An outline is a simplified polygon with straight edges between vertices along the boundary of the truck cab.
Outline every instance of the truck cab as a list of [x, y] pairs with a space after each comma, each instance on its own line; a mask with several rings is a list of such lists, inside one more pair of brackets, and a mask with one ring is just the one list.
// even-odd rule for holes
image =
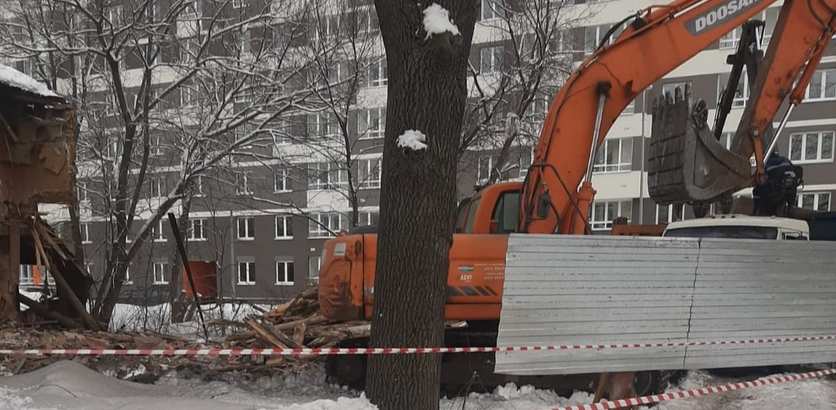
[[808, 224], [805, 220], [777, 217], [764, 217], [732, 214], [730, 215], [720, 215], [690, 220], [674, 222], [668, 225], [663, 233], [665, 237], [723, 238], [746, 239], [786, 240], [810, 240], [810, 229]]

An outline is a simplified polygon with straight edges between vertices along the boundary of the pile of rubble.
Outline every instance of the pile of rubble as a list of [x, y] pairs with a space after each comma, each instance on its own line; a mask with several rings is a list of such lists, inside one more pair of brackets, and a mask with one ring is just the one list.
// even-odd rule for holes
[[[232, 348], [248, 348], [252, 347], [273, 348], [332, 347], [347, 339], [368, 337], [371, 323], [363, 321], [331, 323], [320, 314], [316, 286], [307, 289], [290, 301], [260, 315], [252, 315], [241, 321], [217, 320], [207, 323], [213, 330], [229, 330], [228, 335], [207, 344], [189, 338], [146, 332], [112, 332], [52, 327], [0, 327], [0, 349], [70, 349], [74, 348], [131, 349], [183, 349], [213, 347]], [[169, 372], [176, 371], [182, 375], [212, 380], [224, 380], [230, 377], [257, 377], [268, 374], [297, 372], [320, 361], [323, 357], [255, 356], [145, 356], [77, 356], [72, 359], [100, 372], [135, 381], [152, 382]], [[0, 356], [0, 374], [17, 374], [40, 368], [63, 359], [68, 356]]]

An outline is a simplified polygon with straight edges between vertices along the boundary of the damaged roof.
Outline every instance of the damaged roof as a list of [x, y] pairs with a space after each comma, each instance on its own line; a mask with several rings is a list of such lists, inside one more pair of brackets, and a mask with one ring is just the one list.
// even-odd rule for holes
[[44, 84], [21, 72], [13, 68], [6, 65], [0, 64], [0, 84], [43, 97], [58, 97], [58, 95], [51, 90]]

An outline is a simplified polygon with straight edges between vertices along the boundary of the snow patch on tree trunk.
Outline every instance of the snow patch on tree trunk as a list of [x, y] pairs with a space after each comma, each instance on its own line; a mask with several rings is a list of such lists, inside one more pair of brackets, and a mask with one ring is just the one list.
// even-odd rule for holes
[[427, 33], [426, 39], [430, 38], [433, 34], [440, 34], [445, 32], [449, 32], [453, 35], [460, 35], [460, 32], [458, 28], [449, 18], [449, 11], [436, 3], [434, 3], [422, 11], [424, 15], [423, 21], [424, 29]]
[[397, 146], [404, 148], [409, 148], [413, 150], [422, 150], [427, 148], [426, 141], [426, 137], [421, 131], [413, 130], [406, 130], [403, 134], [398, 137]]

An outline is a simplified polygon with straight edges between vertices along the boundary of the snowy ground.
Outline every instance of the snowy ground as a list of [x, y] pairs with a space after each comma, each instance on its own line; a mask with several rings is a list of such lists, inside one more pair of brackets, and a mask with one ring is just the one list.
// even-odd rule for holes
[[[314, 370], [296, 376], [265, 378], [246, 386], [235, 386], [221, 382], [203, 382], [192, 379], [180, 379], [175, 376], [165, 377], [154, 385], [146, 385], [120, 380], [96, 373], [75, 362], [64, 361], [28, 374], [0, 378], [0, 409], [28, 410], [33, 409], [127, 409], [171, 408], [188, 410], [235, 409], [339, 410], [370, 410], [375, 408], [366, 398], [354, 392], [324, 384], [321, 370]], [[674, 401], [655, 407], [660, 410], [781, 409], [789, 408], [810, 409], [831, 409], [836, 407], [836, 382], [824, 378], [809, 381], [762, 387], [703, 398]], [[509, 385], [498, 388], [493, 394], [472, 394], [466, 398], [444, 399], [439, 403], [442, 410], [544, 410], [567, 404], [586, 404], [592, 399], [588, 393], [577, 392], [569, 398], [558, 397], [553, 392]], [[703, 372], [691, 372], [682, 384], [671, 389], [689, 388], [728, 382], [730, 379], [719, 378]]]

